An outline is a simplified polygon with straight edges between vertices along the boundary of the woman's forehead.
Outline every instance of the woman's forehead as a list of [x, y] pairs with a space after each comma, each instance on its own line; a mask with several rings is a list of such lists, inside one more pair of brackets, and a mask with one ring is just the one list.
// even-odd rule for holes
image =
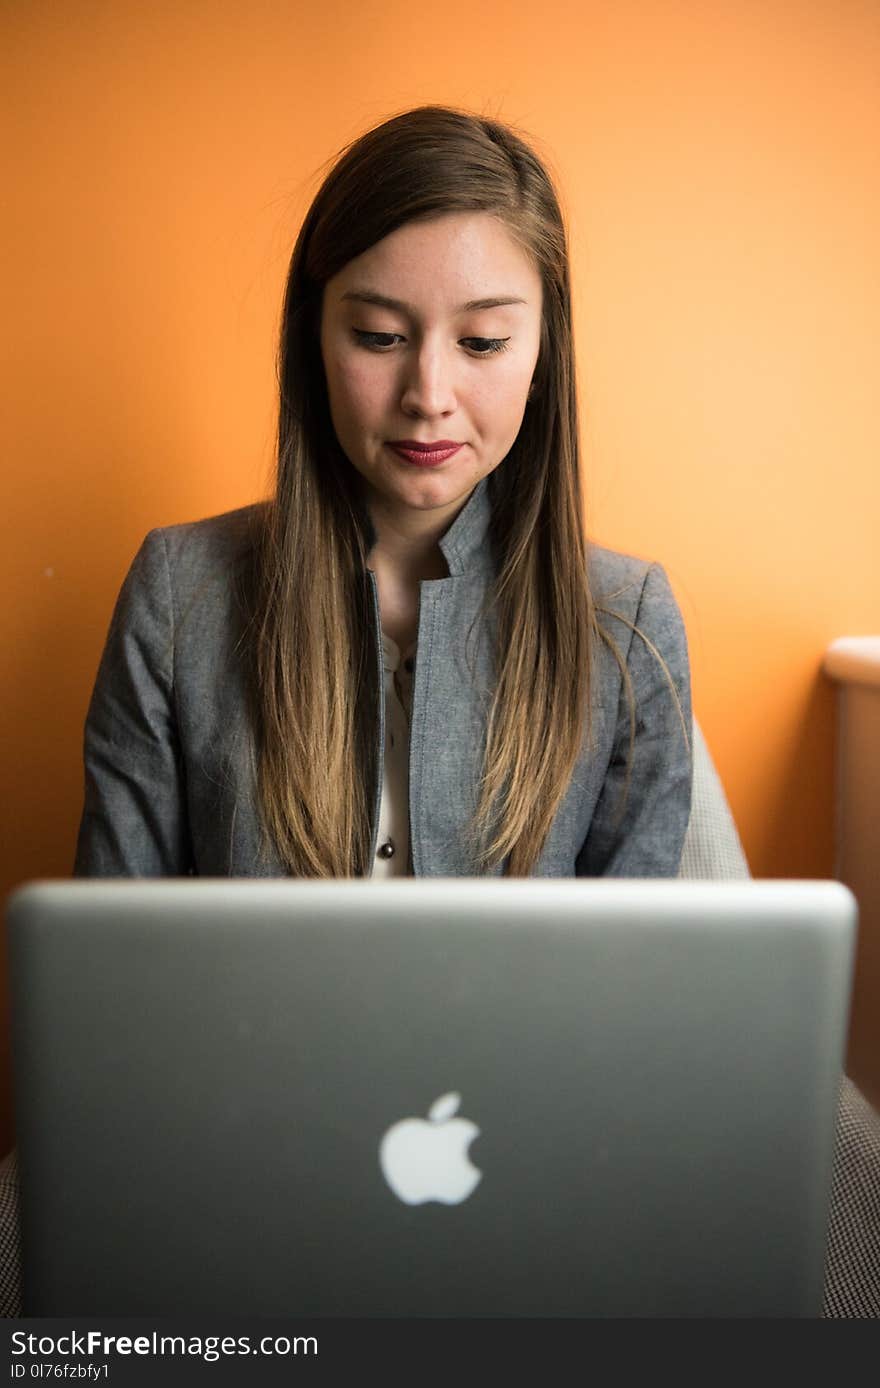
[[351, 302], [374, 303], [417, 317], [422, 307], [442, 305], [448, 311], [458, 314], [491, 307], [522, 308], [540, 304], [541, 278], [529, 257], [498, 219], [486, 213], [457, 213], [404, 224], [346, 264], [328, 283], [331, 297], [341, 304]]

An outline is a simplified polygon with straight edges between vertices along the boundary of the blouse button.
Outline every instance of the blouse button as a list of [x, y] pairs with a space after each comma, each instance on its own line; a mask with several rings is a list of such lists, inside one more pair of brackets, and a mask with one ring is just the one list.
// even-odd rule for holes
[[392, 841], [389, 839], [378, 848], [377, 855], [380, 858], [385, 859], [389, 859], [393, 856], [395, 849]]

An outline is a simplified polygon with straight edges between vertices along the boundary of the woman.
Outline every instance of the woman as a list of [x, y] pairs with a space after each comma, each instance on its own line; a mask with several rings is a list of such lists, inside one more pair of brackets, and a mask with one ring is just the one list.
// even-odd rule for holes
[[271, 502], [148, 534], [119, 594], [84, 731], [86, 788], [74, 870], [77, 875], [286, 875], [309, 877], [409, 875], [676, 876], [692, 794], [689, 674], [684, 626], [662, 567], [588, 544], [583, 524], [568, 261], [562, 216], [549, 177], [531, 149], [503, 125], [446, 108], [424, 107], [390, 119], [349, 146], [325, 180], [301, 228], [290, 266], [281, 327], [277, 488]]
[[[86, 794], [74, 865], [76, 875], [286, 875], [314, 877], [461, 874], [676, 876], [691, 796], [689, 671], [683, 624], [662, 568], [588, 544], [583, 527], [568, 263], [563, 219], [547, 173], [526, 143], [496, 122], [439, 107], [424, 107], [388, 120], [346, 149], [315, 198], [293, 251], [282, 320], [277, 488], [271, 502], [148, 534], [119, 593], [88, 714], [85, 735]], [[841, 1107], [826, 1291], [826, 1315], [877, 1315], [880, 1145], [875, 1117], [847, 1081]], [[12, 1153], [0, 1171], [0, 1310], [18, 1313], [17, 1173]]]

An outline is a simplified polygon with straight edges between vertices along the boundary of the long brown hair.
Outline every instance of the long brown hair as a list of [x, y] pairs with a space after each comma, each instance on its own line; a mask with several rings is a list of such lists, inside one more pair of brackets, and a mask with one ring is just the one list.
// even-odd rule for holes
[[344, 147], [311, 204], [293, 250], [283, 303], [279, 357], [280, 402], [275, 492], [260, 515], [255, 547], [251, 704], [257, 733], [259, 798], [265, 843], [297, 878], [369, 875], [372, 813], [378, 777], [374, 744], [381, 673], [376, 666], [374, 618], [366, 570], [370, 530], [355, 470], [340, 448], [332, 426], [319, 342], [322, 288], [344, 265], [405, 223], [455, 211], [491, 213], [527, 252], [543, 280], [543, 318], [533, 389], [515, 445], [488, 479], [495, 575], [483, 607], [496, 615], [495, 680], [477, 808], [470, 830], [475, 876], [505, 862], [507, 875], [528, 876], [541, 852], [586, 737], [592, 746], [591, 699], [594, 652], [599, 638], [610, 645], [623, 675], [630, 704], [630, 762], [636, 718], [626, 662], [600, 625], [588, 578], [588, 552], [582, 507], [568, 258], [562, 213], [548, 172], [526, 141], [500, 122], [446, 106], [424, 106], [392, 117]]

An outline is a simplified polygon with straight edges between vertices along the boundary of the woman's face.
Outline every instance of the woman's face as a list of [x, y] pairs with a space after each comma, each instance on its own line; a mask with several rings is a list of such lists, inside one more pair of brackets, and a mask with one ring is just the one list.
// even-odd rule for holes
[[[510, 450], [519, 431], [539, 353], [543, 289], [539, 272], [504, 227], [488, 213], [449, 213], [428, 221], [404, 225], [351, 261], [324, 286], [320, 338], [332, 421], [340, 446], [365, 481], [370, 508], [407, 527], [417, 512], [428, 514], [438, 533], [453, 519], [478, 481], [496, 468]], [[424, 467], [406, 459], [388, 445], [400, 440], [423, 443], [447, 440], [463, 445], [446, 460]], [[486, 299], [511, 301], [478, 307], [477, 302]]]

